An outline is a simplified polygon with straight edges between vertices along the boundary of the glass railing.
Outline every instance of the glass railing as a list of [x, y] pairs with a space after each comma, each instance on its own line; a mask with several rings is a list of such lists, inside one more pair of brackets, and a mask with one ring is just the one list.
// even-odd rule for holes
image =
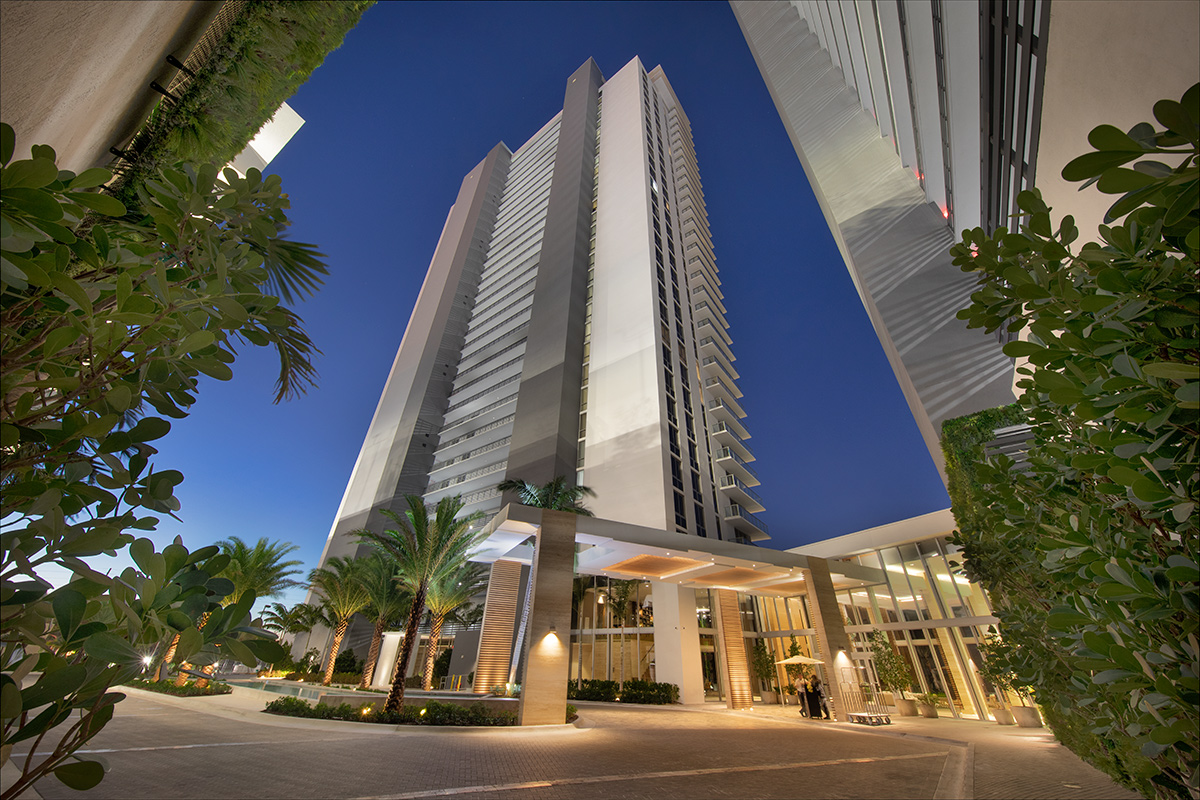
[[719, 482], [719, 488], [736, 488], [743, 492], [750, 497], [761, 504], [762, 502], [761, 497], [755, 492], [747, 486], [734, 475], [724, 475]]
[[725, 517], [730, 517], [735, 516], [740, 517], [748, 521], [764, 534], [768, 533], [767, 525], [760, 520], [757, 516], [747, 511], [739, 505], [735, 503], [729, 505], [725, 511]]
[[716, 459], [729, 458], [733, 460], [751, 475], [757, 478], [757, 473], [738, 456], [734, 451], [727, 447], [723, 447], [716, 451], [715, 455]]

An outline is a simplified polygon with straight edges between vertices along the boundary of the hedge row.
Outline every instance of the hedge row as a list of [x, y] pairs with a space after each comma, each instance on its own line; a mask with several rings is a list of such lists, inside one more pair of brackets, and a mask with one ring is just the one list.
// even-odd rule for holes
[[679, 690], [676, 684], [635, 679], [628, 680], [623, 683], [607, 680], [583, 679], [578, 685], [574, 680], [568, 683], [568, 700], [579, 700], [649, 704], [671, 704], [679, 702]]
[[479, 702], [467, 707], [430, 701], [424, 706], [402, 706], [398, 711], [392, 712], [377, 710], [375, 704], [352, 705], [348, 703], [332, 706], [322, 703], [312, 706], [305, 701], [295, 697], [283, 697], [266, 704], [265, 713], [314, 719], [326, 719], [387, 724], [401, 724], [451, 726], [512, 726], [517, 724], [517, 717], [515, 713], [504, 711], [492, 711]]
[[181, 686], [176, 686], [173, 679], [167, 679], [158, 681], [140, 680], [136, 679], [128, 682], [129, 686], [154, 692], [184, 697], [220, 695], [232, 693], [232, 688], [226, 683], [210, 681], [206, 687], [196, 687], [196, 682], [190, 681]]

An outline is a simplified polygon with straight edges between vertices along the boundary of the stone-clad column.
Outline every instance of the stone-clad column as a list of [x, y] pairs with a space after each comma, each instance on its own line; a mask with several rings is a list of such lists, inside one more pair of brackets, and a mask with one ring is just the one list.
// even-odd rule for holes
[[848, 721], [847, 710], [841, 695], [840, 685], [844, 669], [850, 669], [851, 689], [857, 685], [850, 656], [852, 652], [850, 640], [845, 628], [832, 583], [827, 560], [808, 555], [808, 568], [802, 571], [807, 588], [813, 627], [816, 632], [818, 648], [825, 667], [825, 687], [831, 716], [838, 721]]
[[714, 611], [726, 686], [726, 706], [731, 709], [752, 708], [752, 686], [736, 592], [726, 589], [717, 589], [712, 591], [716, 606]]
[[529, 613], [524, 653], [525, 668], [518, 714], [518, 725], [561, 724], [565, 723], [567, 683], [569, 679], [569, 652], [576, 525], [577, 515], [565, 512], [542, 510], [542, 525], [535, 537], [535, 551], [532, 569], [532, 596], [529, 600]]
[[521, 566], [519, 562], [501, 559], [492, 564], [485, 604], [484, 617], [475, 672], [473, 691], [478, 694], [486, 693], [494, 686], [503, 684], [508, 680], [513, 642], [514, 625], [520, 588]]

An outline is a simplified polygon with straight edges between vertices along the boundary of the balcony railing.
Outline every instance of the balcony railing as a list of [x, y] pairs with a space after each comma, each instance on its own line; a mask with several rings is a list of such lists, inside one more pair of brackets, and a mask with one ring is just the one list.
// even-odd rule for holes
[[748, 465], [731, 449], [727, 447], [722, 447], [716, 451], [715, 456], [717, 460], [726, 459], [731, 459], [746, 472], [752, 477], [757, 480], [757, 473]]
[[735, 503], [726, 507], [724, 515], [727, 520], [735, 520], [739, 518], [747, 522], [763, 534], [768, 534], [768, 527], [756, 516]]
[[734, 475], [727, 475], [721, 477], [718, 484], [720, 489], [726, 490], [735, 495], [733, 499], [737, 500], [736, 493], [742, 494], [747, 502], [743, 504], [747, 506], [757, 505], [754, 514], [763, 510], [763, 504], [760, 496]]

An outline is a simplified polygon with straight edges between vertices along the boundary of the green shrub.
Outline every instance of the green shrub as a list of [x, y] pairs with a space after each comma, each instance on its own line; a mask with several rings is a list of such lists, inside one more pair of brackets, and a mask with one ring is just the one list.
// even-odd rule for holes
[[571, 704], [567, 704], [566, 709], [566, 716], [565, 723], [568, 724], [578, 718], [578, 711], [577, 707]]
[[358, 661], [352, 650], [347, 650], [338, 654], [334, 662], [334, 671], [335, 675], [341, 673], [357, 673], [361, 678], [361, 662]]
[[299, 672], [289, 672], [283, 677], [287, 680], [293, 681], [316, 682], [320, 682], [323, 676], [317, 672], [307, 672], [303, 673]]
[[129, 681], [128, 685], [145, 690], [182, 697], [220, 695], [232, 693], [232, 687], [225, 683], [210, 681], [206, 687], [197, 687], [195, 681], [190, 681], [182, 686], [176, 686], [173, 679], [169, 679], [157, 681], [139, 680]]
[[650, 704], [670, 704], [679, 702], [679, 689], [675, 684], [634, 679], [627, 680], [622, 685], [615, 681], [592, 679], [584, 679], [578, 684], [574, 681], [568, 682], [567, 699], [572, 700]]
[[655, 704], [671, 704], [679, 702], [679, 690], [676, 684], [661, 682], [654, 682], [636, 679], [626, 680], [621, 686], [620, 701], [624, 703]]
[[430, 701], [426, 706], [403, 706], [396, 712], [380, 711], [374, 703], [354, 705], [344, 703], [334, 706], [321, 703], [314, 706], [298, 697], [282, 697], [267, 704], [264, 713], [313, 719], [325, 719], [386, 724], [403, 724], [449, 726], [512, 726], [517, 724], [516, 713], [504, 711], [491, 711], [480, 702], [467, 707]]
[[577, 700], [611, 702], [616, 702], [620, 685], [614, 681], [594, 679], [583, 679], [578, 685], [573, 681], [568, 683], [568, 700]]

